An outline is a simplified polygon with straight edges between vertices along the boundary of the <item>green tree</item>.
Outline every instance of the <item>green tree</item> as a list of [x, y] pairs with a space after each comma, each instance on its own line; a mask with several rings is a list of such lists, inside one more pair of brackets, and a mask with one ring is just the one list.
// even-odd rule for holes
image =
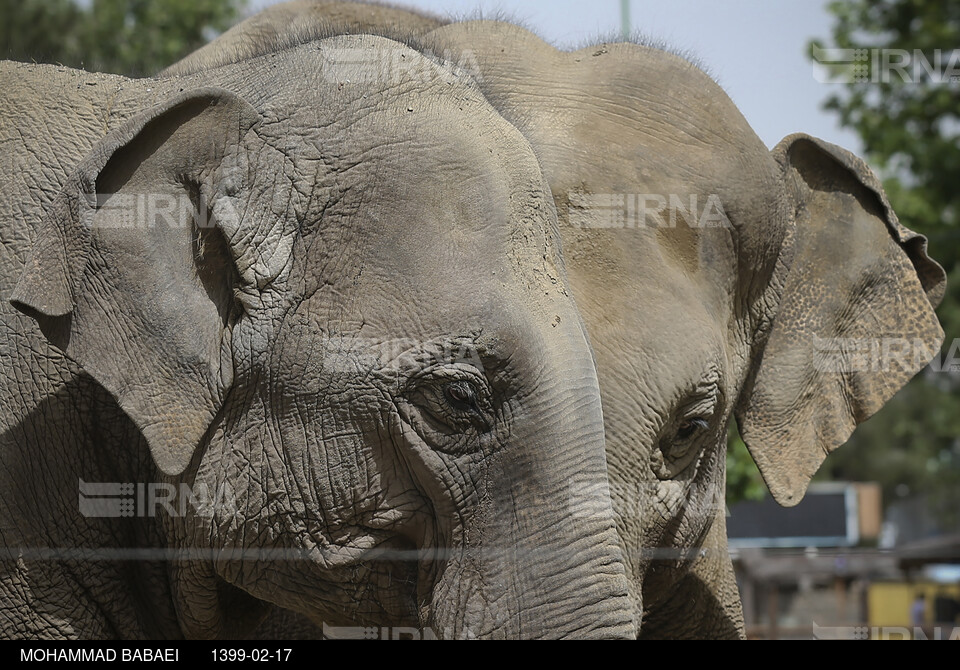
[[0, 0], [0, 58], [29, 62], [57, 63], [72, 67], [136, 76], [149, 76], [198, 48], [239, 20], [247, 5], [247, 0], [90, 0], [83, 2], [72, 0]]
[[747, 447], [739, 434], [735, 421], [731, 421], [728, 432], [728, 446], [726, 462], [726, 500], [728, 505], [747, 500], [762, 500], [767, 494], [767, 489], [760, 473], [750, 455]]
[[[812, 46], [867, 50], [869, 64], [856, 80], [837, 87], [824, 106], [838, 115], [841, 125], [856, 130], [863, 140], [869, 162], [877, 168], [895, 211], [906, 226], [930, 238], [930, 253], [948, 272], [948, 291], [938, 314], [947, 334], [943, 352], [937, 362], [905, 388], [879, 414], [858, 429], [850, 443], [828, 458], [821, 475], [827, 478], [880, 481], [887, 502], [906, 496], [924, 495], [942, 507], [943, 500], [953, 498], [955, 510], [960, 503], [960, 361], [960, 231], [960, 0], [853, 0], [827, 5], [835, 19], [830, 45], [816, 40]], [[944, 526], [956, 526], [957, 514], [940, 514]]]
[[84, 18], [84, 12], [71, 0], [0, 0], [0, 56], [4, 59], [29, 62], [62, 63], [81, 66], [81, 38], [78, 26]]

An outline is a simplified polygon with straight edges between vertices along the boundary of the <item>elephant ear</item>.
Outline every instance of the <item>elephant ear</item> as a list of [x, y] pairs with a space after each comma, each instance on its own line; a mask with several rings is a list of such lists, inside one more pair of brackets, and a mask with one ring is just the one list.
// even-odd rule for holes
[[187, 92], [129, 121], [102, 139], [77, 167], [45, 213], [32, 250], [10, 300], [15, 307], [36, 319], [46, 337], [110, 392], [142, 432], [161, 471], [174, 476], [184, 471], [221, 405], [233, 375], [228, 333], [238, 311], [234, 294], [238, 271], [219, 219], [208, 225], [204, 220], [209, 210], [235, 226], [234, 196], [244, 180], [236, 161], [244, 137], [260, 119], [252, 107], [227, 91], [204, 89]]
[[772, 152], [782, 170], [791, 218], [773, 280], [780, 290], [779, 304], [765, 343], [738, 404], [737, 417], [741, 434], [775, 499], [782, 505], [797, 505], [825, 457], [847, 440], [857, 425], [867, 420], [938, 353], [944, 335], [934, 311], [945, 293], [945, 271], [927, 256], [927, 240], [903, 227], [892, 210], [877, 178], [861, 159], [840, 148], [801, 134], [784, 139]]

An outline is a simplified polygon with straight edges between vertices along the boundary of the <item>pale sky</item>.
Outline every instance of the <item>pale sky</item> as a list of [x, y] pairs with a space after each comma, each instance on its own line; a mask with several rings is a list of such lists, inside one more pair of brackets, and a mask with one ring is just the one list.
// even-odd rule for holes
[[[831, 16], [825, 10], [825, 0], [631, 0], [631, 17], [634, 28], [697, 56], [725, 89], [763, 141], [771, 147], [792, 132], [806, 132], [862, 154], [860, 140], [853, 131], [839, 129], [835, 115], [820, 110], [823, 102], [838, 86], [816, 81], [813, 66], [805, 54], [809, 39], [817, 37], [830, 47]], [[620, 31], [621, 0], [393, 0], [394, 3], [454, 17], [476, 12], [508, 11], [550, 42], [561, 47], [579, 45], [597, 35]], [[252, 0], [252, 6], [259, 8], [275, 3], [270, 0]]]

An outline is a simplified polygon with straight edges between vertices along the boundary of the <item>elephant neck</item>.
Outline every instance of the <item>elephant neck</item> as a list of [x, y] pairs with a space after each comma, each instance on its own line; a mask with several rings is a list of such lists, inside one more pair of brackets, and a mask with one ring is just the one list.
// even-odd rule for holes
[[158, 479], [143, 438], [109, 395], [85, 374], [73, 372], [65, 361], [61, 361], [63, 384], [33, 407], [25, 402], [17, 422], [0, 434], [0, 448], [5, 466], [0, 474], [3, 553], [0, 562], [0, 599], [6, 606], [0, 613], [0, 630], [16, 630], [18, 636], [52, 639], [134, 639], [179, 637], [173, 601], [169, 591], [162, 535], [156, 518], [138, 514], [136, 491]]

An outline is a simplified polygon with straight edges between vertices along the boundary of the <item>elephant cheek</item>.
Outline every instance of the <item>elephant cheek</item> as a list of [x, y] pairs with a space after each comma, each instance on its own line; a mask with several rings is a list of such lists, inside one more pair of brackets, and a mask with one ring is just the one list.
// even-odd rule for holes
[[700, 560], [700, 550], [717, 517], [726, 512], [722, 456], [723, 449], [715, 449], [702, 460], [695, 476], [690, 479], [658, 481], [652, 486], [650, 499], [641, 516], [642, 542], [639, 564], [634, 569], [643, 594], [644, 606], [653, 608], [668, 597], [676, 583], [684, 577], [696, 561]]
[[392, 445], [376, 422], [361, 416], [360, 404], [338, 404], [332, 409], [318, 406], [316, 399], [299, 398], [280, 400], [265, 393], [236, 414], [245, 418], [269, 415], [265, 408], [281, 409], [275, 420], [231, 422], [230, 415], [212, 437], [196, 477], [211, 483], [227, 475], [234, 486], [234, 512], [209, 519], [191, 519], [184, 534], [197, 546], [210, 546], [216, 561], [208, 569], [213, 585], [218, 579], [259, 599], [299, 612], [319, 624], [378, 625], [387, 621], [416, 626], [417, 546], [425, 529], [424, 510], [429, 509], [399, 465]]

